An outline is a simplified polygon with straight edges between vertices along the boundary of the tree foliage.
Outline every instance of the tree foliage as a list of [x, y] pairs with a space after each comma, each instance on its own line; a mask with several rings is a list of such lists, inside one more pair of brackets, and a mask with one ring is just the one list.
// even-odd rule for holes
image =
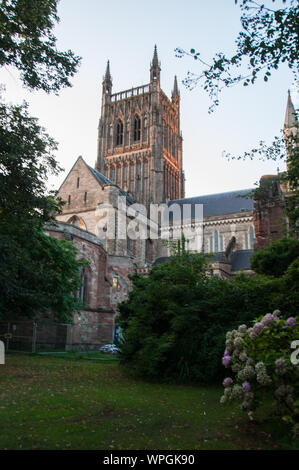
[[76, 250], [72, 243], [47, 236], [42, 230], [34, 229], [28, 233], [28, 227], [25, 225], [23, 237], [0, 232], [0, 263], [1, 267], [0, 278], [0, 319], [5, 319], [21, 317], [34, 317], [43, 313], [59, 321], [70, 321], [73, 311], [79, 311], [82, 306], [80, 299], [76, 295], [81, 283], [80, 268], [85, 264], [85, 260], [76, 260]]
[[128, 299], [119, 306], [119, 323], [122, 332], [121, 349], [121, 361], [132, 373], [154, 380], [169, 380], [211, 383], [222, 377], [223, 373], [221, 362], [225, 341], [225, 332], [243, 323], [249, 323], [263, 311], [272, 311], [278, 307], [287, 315], [296, 315], [299, 305], [299, 297], [297, 292], [298, 266], [294, 266], [286, 272], [284, 276], [276, 278], [259, 275], [254, 276], [240, 275], [230, 281], [206, 275], [206, 258], [201, 254], [193, 254], [183, 251], [179, 254], [173, 255], [168, 262], [154, 267], [146, 278], [135, 275], [133, 279], [133, 287]]
[[57, 148], [56, 142], [46, 134], [45, 130], [39, 125], [37, 119], [29, 116], [27, 103], [20, 106], [0, 104], [0, 225], [4, 231], [11, 224], [16, 231], [20, 220], [24, 219], [27, 226], [37, 223], [42, 224], [51, 218], [53, 214], [59, 210], [60, 204], [48, 195], [46, 185], [49, 174], [57, 175], [61, 169], [55, 159], [54, 153]]
[[57, 319], [67, 320], [73, 311], [80, 307], [80, 302], [73, 296], [80, 283], [80, 267], [83, 263], [76, 260], [76, 250], [72, 244], [46, 236], [42, 232], [44, 223], [52, 218], [60, 209], [61, 203], [46, 193], [47, 178], [50, 173], [57, 174], [60, 169], [54, 157], [56, 144], [38, 124], [36, 119], [28, 116], [27, 105], [17, 106], [0, 104], [0, 256], [1, 274], [0, 317], [32, 316], [38, 313], [51, 310]]
[[279, 277], [283, 275], [292, 262], [299, 259], [299, 239], [285, 238], [273, 242], [268, 248], [254, 252], [251, 258], [251, 267], [256, 273]]
[[236, 47], [235, 53], [230, 57], [221, 52], [217, 53], [210, 63], [203, 59], [201, 52], [197, 52], [193, 47], [188, 53], [180, 47], [175, 49], [177, 57], [188, 55], [192, 56], [201, 67], [201, 72], [197, 74], [189, 72], [184, 82], [187, 87], [193, 89], [198, 83], [208, 92], [212, 102], [210, 113], [219, 103], [219, 94], [223, 88], [241, 83], [245, 86], [254, 84], [259, 76], [263, 77], [264, 81], [268, 81], [273, 71], [279, 68], [281, 64], [286, 63], [290, 69], [294, 72], [295, 78], [298, 78], [298, 20], [299, 8], [297, 0], [282, 0], [282, 8], [272, 8], [256, 0], [239, 0], [241, 14], [240, 18], [242, 29], [235, 41]]
[[[27, 104], [19, 105], [10, 105], [0, 102], [0, 263], [1, 267], [0, 308], [0, 317], [33, 316], [42, 312], [51, 312], [57, 319], [68, 320], [72, 312], [80, 308], [80, 303], [74, 294], [80, 285], [80, 270], [85, 261], [76, 261], [76, 249], [72, 244], [46, 236], [43, 232], [44, 223], [49, 221], [60, 211], [62, 203], [52, 193], [48, 193], [46, 185], [50, 174], [57, 175], [61, 170], [55, 158], [57, 144], [38, 123], [37, 119], [29, 116]], [[21, 73], [21, 78], [26, 86], [31, 89], [57, 92], [61, 87], [70, 86], [69, 78], [73, 76], [80, 61], [71, 51], [59, 52], [56, 47], [56, 39], [52, 31], [57, 20], [57, 0], [1, 0], [0, 5], [0, 66], [15, 66]]]
[[60, 52], [56, 46], [56, 38], [53, 33], [54, 26], [59, 20], [57, 13], [57, 0], [1, 0], [0, 5], [0, 66], [14, 66], [20, 71], [23, 82], [29, 89], [41, 89], [47, 92], [56, 92], [63, 87], [67, 87], [71, 85], [69, 80], [76, 72], [81, 59], [71, 51]]

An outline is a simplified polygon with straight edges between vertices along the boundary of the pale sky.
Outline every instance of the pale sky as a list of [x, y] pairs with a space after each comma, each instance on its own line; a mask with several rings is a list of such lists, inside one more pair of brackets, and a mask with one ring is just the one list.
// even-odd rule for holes
[[[59, 144], [57, 159], [65, 171], [58, 177], [49, 179], [52, 186], [57, 189], [80, 154], [90, 166], [95, 164], [97, 145], [97, 128], [100, 115], [102, 81], [108, 58], [113, 82], [113, 93], [149, 82], [149, 70], [155, 43], [161, 65], [161, 87], [170, 98], [175, 74], [177, 75], [181, 98], [181, 129], [183, 136], [183, 163], [186, 179], [186, 197], [250, 188], [265, 174], [276, 174], [278, 165], [281, 171], [285, 168], [282, 162], [237, 161], [229, 162], [221, 156], [223, 150], [238, 155], [257, 146], [260, 140], [270, 143], [275, 135], [279, 135], [283, 125], [287, 99], [287, 90], [291, 90], [294, 106], [298, 105], [293, 76], [286, 65], [277, 70], [266, 84], [261, 77], [254, 86], [243, 87], [239, 85], [226, 90], [220, 95], [220, 105], [212, 115], [207, 114], [210, 102], [206, 92], [199, 87], [190, 92], [182, 83], [188, 71], [197, 72], [199, 64], [190, 57], [176, 58], [174, 48], [180, 47], [186, 50], [193, 48], [200, 51], [203, 58], [209, 61], [216, 52], [233, 53], [235, 39], [240, 29], [240, 10], [233, 0], [159, 0], [115, 0], [110, 2], [97, 0], [61, 0], [59, 6], [60, 22], [55, 31], [60, 49], [70, 49], [82, 57], [82, 64], [72, 82], [72, 88], [62, 90], [58, 96], [48, 95], [43, 92], [27, 92], [19, 81], [17, 72], [11, 69], [1, 69], [0, 82], [6, 84], [6, 100], [19, 104], [25, 99], [29, 102], [31, 115], [39, 118], [40, 123]], [[283, 4], [278, 0], [277, 5]]]

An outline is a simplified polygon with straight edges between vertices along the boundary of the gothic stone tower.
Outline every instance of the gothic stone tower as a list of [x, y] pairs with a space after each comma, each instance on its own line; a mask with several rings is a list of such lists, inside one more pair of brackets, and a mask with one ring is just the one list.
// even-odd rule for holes
[[184, 176], [182, 168], [182, 139], [180, 131], [180, 96], [175, 76], [171, 101], [160, 87], [160, 65], [158, 60], [157, 49], [155, 45], [153, 59], [151, 63], [150, 74], [150, 83], [128, 90], [112, 94], [112, 80], [108, 61], [106, 72], [103, 81], [101, 118], [99, 122], [98, 137], [98, 153], [96, 165], [96, 169], [133, 196], [136, 201], [147, 206], [151, 203], [160, 203], [184, 197]]

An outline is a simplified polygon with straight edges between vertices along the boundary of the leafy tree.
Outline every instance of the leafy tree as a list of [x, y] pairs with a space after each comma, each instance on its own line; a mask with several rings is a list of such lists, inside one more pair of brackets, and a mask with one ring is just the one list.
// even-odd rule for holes
[[[256, 0], [239, 0], [241, 13], [240, 19], [242, 28], [236, 40], [236, 52], [230, 57], [219, 51], [212, 60], [210, 64], [202, 58], [202, 54], [193, 48], [188, 52], [180, 48], [176, 49], [176, 56], [190, 55], [203, 67], [200, 74], [189, 73], [184, 81], [185, 85], [192, 89], [199, 83], [208, 92], [212, 101], [211, 112], [219, 103], [219, 93], [224, 88], [240, 83], [246, 86], [254, 84], [259, 76], [263, 77], [264, 81], [268, 81], [273, 71], [279, 68], [282, 63], [287, 63], [288, 67], [294, 72], [295, 78], [298, 78], [298, 20], [299, 8], [297, 0], [283, 0], [284, 8], [271, 8]], [[234, 0], [237, 5], [238, 0]]]
[[61, 52], [56, 49], [56, 39], [52, 31], [54, 26], [59, 20], [57, 13], [57, 6], [58, 0], [0, 0], [0, 66], [14, 66], [20, 71], [23, 82], [29, 89], [41, 89], [47, 92], [55, 91], [71, 85], [69, 80], [76, 72], [81, 59], [71, 51]]
[[255, 272], [259, 274], [272, 275], [276, 277], [282, 276], [294, 260], [299, 260], [299, 239], [284, 238], [274, 242], [268, 247], [263, 250], [255, 251], [251, 258], [251, 267]]
[[60, 203], [47, 195], [46, 185], [49, 174], [57, 175], [61, 169], [55, 159], [54, 152], [57, 147], [56, 142], [47, 135], [42, 127], [38, 125], [37, 119], [28, 116], [28, 104], [18, 106], [0, 104], [0, 212], [1, 216], [0, 221], [1, 230], [8, 230], [10, 225], [14, 231], [18, 229], [20, 221], [24, 219], [28, 227], [37, 223], [42, 224], [51, 218], [53, 214], [59, 210]]
[[297, 265], [280, 278], [275, 278], [259, 275], [254, 276], [240, 275], [230, 281], [206, 275], [206, 258], [201, 254], [192, 254], [183, 250], [172, 256], [168, 262], [154, 267], [146, 278], [136, 275], [132, 278], [133, 286], [128, 299], [119, 306], [119, 323], [122, 333], [120, 344], [121, 352], [120, 356], [121, 362], [133, 374], [156, 380], [171, 380], [210, 383], [220, 379], [223, 374], [221, 362], [225, 341], [225, 332], [245, 323], [249, 325], [263, 311], [272, 311], [279, 307], [287, 316], [296, 315], [299, 305], [297, 286], [299, 270]]
[[[29, 116], [27, 104], [15, 106], [0, 102], [0, 247], [1, 277], [0, 315], [6, 317], [20, 315], [32, 316], [40, 312], [53, 312], [57, 319], [68, 320], [72, 312], [80, 307], [80, 302], [73, 296], [80, 283], [80, 269], [84, 261], [76, 261], [76, 251], [72, 244], [48, 237], [43, 232], [44, 223], [50, 220], [60, 211], [62, 202], [55, 199], [54, 194], [47, 192], [46, 184], [49, 174], [57, 175], [61, 170], [54, 156], [57, 144], [38, 123], [37, 119]], [[57, 20], [57, 0], [1, 0], [0, 5], [0, 66], [15, 66], [21, 73], [21, 78], [26, 86], [31, 89], [57, 92], [61, 87], [70, 86], [69, 77], [73, 77], [80, 60], [71, 51], [59, 52], [56, 48], [56, 39], [51, 31]]]
[[76, 260], [76, 250], [72, 243], [48, 236], [40, 230], [36, 229], [30, 231], [30, 237], [28, 237], [28, 227], [24, 226], [25, 232], [23, 238], [9, 235], [0, 231], [0, 263], [1, 267], [0, 278], [0, 319], [6, 319], [20, 317], [34, 317], [42, 313], [47, 315], [59, 321], [70, 321], [73, 311], [79, 311], [82, 306], [80, 299], [74, 293], [78, 291], [81, 282], [80, 269], [86, 262], [82, 260]]

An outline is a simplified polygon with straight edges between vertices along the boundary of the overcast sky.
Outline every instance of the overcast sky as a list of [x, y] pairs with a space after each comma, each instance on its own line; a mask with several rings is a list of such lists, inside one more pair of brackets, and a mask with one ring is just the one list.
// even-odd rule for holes
[[[19, 81], [17, 73], [11, 69], [1, 69], [0, 82], [6, 83], [6, 99], [18, 104], [25, 98], [30, 104], [30, 111], [59, 143], [57, 159], [66, 171], [49, 182], [57, 189], [79, 155], [83, 156], [87, 163], [94, 166], [97, 146], [97, 128], [100, 115], [102, 81], [108, 58], [113, 79], [113, 93], [149, 82], [149, 70], [155, 43], [161, 65], [161, 87], [170, 98], [175, 73], [178, 78], [181, 97], [181, 129], [183, 136], [183, 163], [186, 179], [186, 197], [250, 188], [264, 174], [272, 174], [285, 168], [281, 162], [229, 162], [221, 156], [223, 149], [237, 155], [258, 145], [260, 139], [269, 142], [283, 127], [287, 98], [287, 90], [290, 88], [294, 104], [298, 105], [292, 74], [286, 66], [274, 73], [267, 84], [261, 78], [254, 86], [244, 87], [239, 85], [224, 91], [220, 96], [220, 105], [213, 114], [207, 114], [210, 103], [206, 93], [199, 86], [191, 92], [183, 86], [182, 81], [189, 70], [196, 73], [198, 65], [191, 57], [177, 58], [173, 49], [177, 47], [198, 49], [207, 61], [219, 50], [228, 54], [234, 52], [234, 41], [240, 29], [240, 10], [233, 0], [149, 0], [116, 0], [112, 1], [90, 0], [61, 0], [59, 6], [60, 22], [56, 29], [59, 49], [71, 49], [82, 58], [82, 64], [73, 82], [73, 87], [61, 91], [59, 96], [48, 95], [43, 92], [27, 92]], [[282, 1], [278, 0], [277, 5], [281, 5]]]

